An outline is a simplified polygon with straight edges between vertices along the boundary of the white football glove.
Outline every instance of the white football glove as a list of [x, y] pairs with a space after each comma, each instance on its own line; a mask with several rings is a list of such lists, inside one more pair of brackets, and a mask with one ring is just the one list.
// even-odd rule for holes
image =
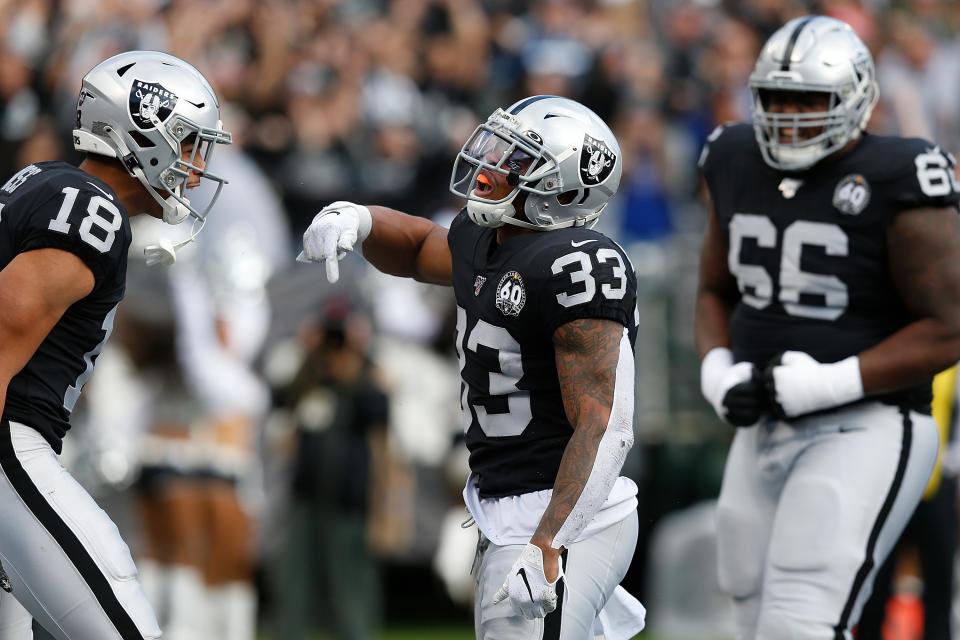
[[715, 347], [708, 352], [701, 363], [701, 391], [721, 419], [736, 426], [748, 426], [756, 423], [764, 413], [769, 412], [769, 405], [764, 393], [762, 380], [753, 363], [747, 362], [734, 363], [732, 351], [724, 347]]
[[535, 545], [528, 543], [511, 569], [504, 583], [494, 596], [492, 603], [496, 604], [508, 598], [508, 596], [515, 611], [527, 619], [542, 618], [557, 608], [557, 587], [564, 575], [561, 561], [558, 565], [558, 576], [554, 582], [548, 582], [544, 573], [542, 550]]
[[372, 226], [372, 217], [368, 207], [344, 201], [338, 201], [326, 206], [316, 215], [303, 236], [303, 249], [297, 257], [297, 262], [318, 262], [325, 261], [327, 280], [334, 284], [339, 278], [339, 260], [345, 256], [347, 251], [352, 251], [357, 242], [362, 243], [369, 234]]
[[858, 356], [852, 356], [835, 363], [823, 364], [806, 353], [797, 351], [785, 351], [768, 365], [765, 374], [765, 382], [770, 399], [783, 417], [789, 418], [850, 403], [862, 399], [864, 395]]

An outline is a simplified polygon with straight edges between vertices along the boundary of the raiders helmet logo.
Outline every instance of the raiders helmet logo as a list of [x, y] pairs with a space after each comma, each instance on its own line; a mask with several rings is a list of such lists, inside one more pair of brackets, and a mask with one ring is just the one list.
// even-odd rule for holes
[[580, 176], [583, 186], [593, 186], [601, 183], [610, 175], [617, 160], [616, 154], [602, 141], [585, 134], [580, 156]]
[[139, 80], [134, 80], [129, 97], [129, 111], [132, 119], [138, 128], [145, 130], [154, 128], [153, 117], [155, 116], [161, 123], [165, 122], [172, 112], [177, 102], [177, 96], [159, 84], [146, 82]]

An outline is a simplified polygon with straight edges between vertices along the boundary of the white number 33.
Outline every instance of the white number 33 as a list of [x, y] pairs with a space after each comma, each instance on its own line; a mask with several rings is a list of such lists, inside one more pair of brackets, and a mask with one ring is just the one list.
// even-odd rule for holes
[[[558, 303], [565, 307], [569, 307], [588, 302], [592, 300], [596, 294], [597, 284], [592, 274], [593, 268], [593, 263], [590, 256], [582, 251], [576, 251], [557, 258], [550, 269], [555, 276], [567, 270], [572, 284], [576, 285], [581, 282], [580, 290], [572, 294], [566, 291], [556, 296]], [[600, 287], [601, 294], [608, 299], [622, 299], [625, 295], [627, 282], [625, 265], [619, 253], [612, 248], [601, 248], [596, 253], [596, 262], [611, 264], [615, 283], [602, 283]]]

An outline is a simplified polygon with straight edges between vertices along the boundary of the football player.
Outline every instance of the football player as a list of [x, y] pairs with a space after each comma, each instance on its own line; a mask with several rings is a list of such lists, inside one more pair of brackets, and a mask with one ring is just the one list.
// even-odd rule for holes
[[636, 334], [636, 284], [634, 271], [621, 246], [591, 228], [618, 187], [622, 169], [621, 151], [609, 127], [591, 111], [573, 100], [552, 96], [534, 96], [494, 112], [467, 140], [454, 164], [450, 189], [468, 201], [448, 230], [424, 219], [383, 208], [337, 201], [319, 212], [303, 236], [303, 259], [325, 260], [328, 279], [338, 279], [338, 259], [359, 244], [365, 258], [382, 272], [453, 287], [458, 307], [456, 340], [461, 372], [461, 410], [471, 470], [463, 495], [480, 532], [476, 566], [475, 625], [477, 638], [553, 638], [591, 640], [604, 622], [619, 618], [624, 624], [618, 637], [631, 637], [642, 628], [643, 607], [619, 586], [634, 554], [638, 530], [635, 483], [618, 474], [633, 441], [633, 346]]
[[[84, 77], [78, 101], [73, 139], [75, 148], [89, 153], [78, 168], [61, 162], [40, 162], [23, 168], [0, 187], [0, 418], [0, 589], [0, 637], [13, 640], [31, 639], [31, 616], [57, 640], [147, 639], [161, 636], [155, 615], [141, 588], [130, 553], [114, 524], [57, 460], [72, 409], [112, 329], [115, 312], [124, 292], [128, 246], [131, 242], [129, 216], [144, 213], [174, 224], [190, 217], [202, 225], [206, 211], [191, 204], [185, 192], [205, 178], [222, 184], [222, 180], [205, 170], [215, 145], [229, 143], [232, 136], [221, 128], [217, 98], [204, 77], [193, 66], [163, 52], [126, 52], [101, 62]], [[164, 241], [150, 250], [149, 259], [170, 262], [176, 247]]]
[[864, 131], [879, 96], [871, 54], [848, 24], [828, 17], [807, 15], [789, 22], [769, 37], [748, 80], [753, 97], [753, 123], [719, 127], [710, 137], [700, 161], [712, 203], [702, 246], [695, 321], [703, 393], [722, 419], [738, 426], [727, 461], [717, 516], [720, 585], [734, 600], [739, 638], [850, 639], [876, 573], [918, 503], [934, 464], [938, 445], [937, 428], [930, 414], [931, 377], [960, 358], [960, 229], [956, 208], [959, 198], [953, 157], [927, 140], [872, 136]]

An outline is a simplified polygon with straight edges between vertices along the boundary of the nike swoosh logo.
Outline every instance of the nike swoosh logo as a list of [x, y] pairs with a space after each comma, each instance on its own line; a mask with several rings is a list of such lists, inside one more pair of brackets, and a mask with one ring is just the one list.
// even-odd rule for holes
[[531, 588], [528, 581], [524, 568], [520, 568], [517, 573], [522, 579], [527, 589], [530, 596], [530, 600], [533, 601], [533, 597]]
[[87, 181], [88, 183], [99, 191], [110, 200], [112, 201], [113, 200], [113, 196], [109, 194], [97, 185], [89, 181]]
[[577, 241], [571, 241], [571, 246], [576, 247], [574, 248], [579, 247], [591, 242], [596, 242], [596, 240], [592, 239], [587, 239], [589, 240]]

